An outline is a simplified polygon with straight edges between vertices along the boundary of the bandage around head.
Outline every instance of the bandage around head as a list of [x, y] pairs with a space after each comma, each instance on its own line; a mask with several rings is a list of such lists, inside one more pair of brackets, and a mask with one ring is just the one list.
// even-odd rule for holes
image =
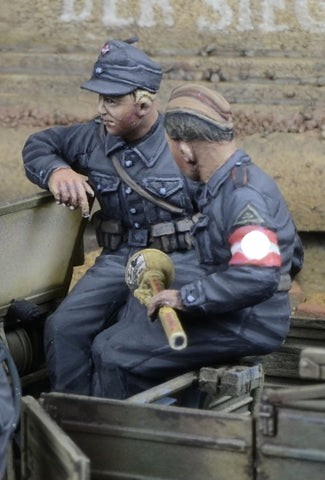
[[188, 83], [178, 87], [177, 87], [172, 91], [167, 105], [165, 110], [166, 114], [175, 112], [183, 113], [187, 113], [210, 122], [211, 123], [224, 130], [233, 130], [233, 124], [230, 105], [222, 95], [216, 91], [201, 85]]

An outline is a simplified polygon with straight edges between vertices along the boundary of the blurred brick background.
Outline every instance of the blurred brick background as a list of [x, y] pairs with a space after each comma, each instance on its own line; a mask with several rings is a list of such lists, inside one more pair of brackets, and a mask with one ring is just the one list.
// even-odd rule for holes
[[[1, 169], [0, 202], [4, 202], [39, 190], [25, 179], [21, 159], [21, 150], [28, 135], [34, 131], [54, 125], [67, 125], [73, 122], [86, 120], [96, 115], [96, 96], [79, 88], [81, 83], [88, 78], [101, 46], [110, 38], [125, 39], [137, 34], [139, 41], [138, 45], [162, 65], [164, 75], [159, 100], [162, 111], [172, 87], [185, 81], [201, 82], [220, 91], [232, 105], [239, 146], [250, 152], [254, 161], [275, 177], [286, 198], [306, 247], [306, 268], [299, 280], [305, 292], [323, 296], [325, 272], [323, 256], [325, 221], [325, 15], [324, 2], [316, 0], [236, 0], [51, 0], [4, 0], [1, 7], [0, 30], [0, 163]], [[317, 305], [323, 301], [317, 297]]]

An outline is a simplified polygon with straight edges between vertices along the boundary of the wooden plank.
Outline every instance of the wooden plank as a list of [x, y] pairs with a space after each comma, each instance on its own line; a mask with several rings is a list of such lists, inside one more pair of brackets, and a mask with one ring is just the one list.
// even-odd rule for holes
[[229, 480], [229, 478], [252, 479], [253, 467], [252, 418], [245, 415], [216, 412], [187, 408], [146, 404], [133, 404], [129, 402], [52, 393], [43, 395], [42, 400], [44, 408], [90, 459], [92, 479], [146, 479], [183, 480], [187, 478], [194, 480], [208, 479], [213, 480]]
[[299, 375], [304, 378], [310, 378], [314, 379], [325, 380], [325, 348], [314, 348], [310, 347], [302, 350], [300, 357], [299, 366]]
[[21, 480], [37, 479], [56, 480], [90, 480], [89, 467], [89, 460], [81, 451], [73, 441], [60, 428], [40, 406], [38, 402], [32, 397], [26, 396], [22, 398], [21, 433], [21, 445], [22, 475]]
[[[276, 394], [273, 390], [271, 395], [265, 394], [257, 420], [256, 427], [257, 459], [257, 475], [256, 480], [285, 480], [289, 479], [302, 480], [309, 478], [313, 480], [323, 480], [325, 463], [324, 433], [325, 415], [325, 399], [306, 401], [290, 406], [278, 406], [273, 402], [272, 395], [276, 398]], [[289, 390], [284, 394], [289, 403], [297, 394], [297, 389], [293, 389], [291, 395]], [[324, 388], [323, 384], [320, 388]]]

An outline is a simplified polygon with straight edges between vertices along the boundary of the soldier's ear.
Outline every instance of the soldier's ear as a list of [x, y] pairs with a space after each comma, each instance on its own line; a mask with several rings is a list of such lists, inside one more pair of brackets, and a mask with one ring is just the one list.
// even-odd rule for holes
[[180, 142], [179, 140], [179, 149], [184, 159], [187, 163], [194, 163], [194, 158], [192, 149], [189, 143], [181, 140]]
[[152, 101], [149, 97], [144, 95], [144, 96], [141, 97], [136, 104], [137, 106], [139, 115], [143, 116], [144, 115], [149, 111], [151, 107], [153, 102]]

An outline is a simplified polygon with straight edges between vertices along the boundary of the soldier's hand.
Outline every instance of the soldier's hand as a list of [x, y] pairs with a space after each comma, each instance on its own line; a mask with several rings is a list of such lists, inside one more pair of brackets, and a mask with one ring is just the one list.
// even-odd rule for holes
[[164, 306], [168, 306], [173, 308], [177, 310], [186, 310], [182, 302], [181, 296], [179, 290], [163, 290], [151, 298], [151, 299], [147, 305], [147, 312], [150, 319], [154, 319], [160, 307]]
[[85, 178], [70, 168], [60, 168], [52, 173], [49, 179], [48, 186], [57, 203], [65, 205], [72, 209], [80, 207], [81, 211], [83, 217], [89, 217], [90, 210], [87, 195], [94, 197], [94, 192], [85, 179]]

